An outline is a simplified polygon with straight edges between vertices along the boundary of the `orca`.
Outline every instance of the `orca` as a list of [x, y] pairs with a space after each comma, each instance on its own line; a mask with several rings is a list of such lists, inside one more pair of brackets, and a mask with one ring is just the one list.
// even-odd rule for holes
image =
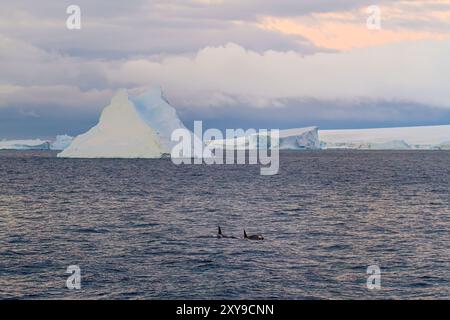
[[229, 236], [222, 234], [222, 231], [220, 226], [218, 226], [218, 229], [217, 238], [230, 238], [235, 239], [235, 237], [231, 236]]
[[247, 234], [244, 228], [244, 239], [253, 240], [264, 240], [264, 237], [260, 234], [247, 236]]

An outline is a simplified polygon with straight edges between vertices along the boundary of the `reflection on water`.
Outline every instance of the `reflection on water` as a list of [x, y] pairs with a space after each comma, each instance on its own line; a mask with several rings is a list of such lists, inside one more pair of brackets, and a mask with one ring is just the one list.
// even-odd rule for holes
[[[172, 298], [229, 298], [281, 298], [285, 299], [324, 298], [340, 299], [349, 298], [450, 298], [450, 186], [450, 152], [404, 152], [364, 151], [287, 152], [281, 153], [280, 174], [276, 176], [260, 176], [258, 166], [229, 165], [217, 166], [175, 166], [168, 160], [56, 159], [53, 152], [0, 151], [0, 298]], [[382, 268], [381, 291], [369, 291], [366, 287], [366, 267], [376, 264]], [[82, 290], [68, 290], [65, 285], [68, 276], [65, 272], [69, 265], [81, 266]], [[250, 234], [262, 232], [266, 241], [245, 241], [241, 239], [218, 239], [214, 236], [218, 224], [226, 234], [242, 237], [244, 226]]]

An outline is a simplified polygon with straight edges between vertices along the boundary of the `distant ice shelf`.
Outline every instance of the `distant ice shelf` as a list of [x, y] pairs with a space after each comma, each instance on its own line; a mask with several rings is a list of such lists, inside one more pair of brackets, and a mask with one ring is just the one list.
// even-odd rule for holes
[[0, 149], [17, 150], [50, 150], [50, 142], [38, 139], [35, 139], [31, 140], [1, 140], [0, 143]]
[[0, 140], [0, 149], [17, 150], [55, 150], [59, 151], [63, 150], [69, 146], [73, 139], [73, 137], [66, 135], [58, 135], [54, 141], [48, 140], [37, 139], [15, 140]]
[[319, 134], [320, 144], [322, 149], [349, 149], [382, 150], [450, 150], [450, 125], [444, 125], [440, 126], [425, 126], [409, 127], [387, 128], [363, 129], [327, 130], [319, 130]]

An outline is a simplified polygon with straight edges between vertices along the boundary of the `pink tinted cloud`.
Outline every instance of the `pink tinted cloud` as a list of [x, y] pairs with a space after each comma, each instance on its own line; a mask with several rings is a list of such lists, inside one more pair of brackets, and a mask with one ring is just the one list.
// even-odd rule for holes
[[[369, 16], [366, 7], [351, 11], [320, 13], [292, 18], [269, 16], [261, 18], [258, 27], [291, 35], [300, 35], [308, 39], [317, 46], [339, 50], [350, 50], [354, 48], [361, 48], [405, 41], [429, 40], [445, 40], [450, 34], [450, 26], [449, 22], [450, 12], [450, 1], [422, 1], [410, 2], [403, 1], [388, 5], [380, 6], [381, 18], [381, 30], [371, 30], [367, 28], [366, 23]], [[436, 10], [436, 4], [442, 4], [440, 10]]]

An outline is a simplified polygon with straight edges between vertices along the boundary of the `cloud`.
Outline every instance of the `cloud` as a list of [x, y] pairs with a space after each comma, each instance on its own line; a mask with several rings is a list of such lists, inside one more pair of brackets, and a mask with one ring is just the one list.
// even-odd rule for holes
[[[81, 0], [76, 3], [81, 7], [82, 29], [73, 32], [65, 28], [66, 10], [71, 1], [41, 1], [37, 7], [33, 1], [19, 0], [3, 5], [0, 15], [0, 33], [47, 51], [53, 51], [72, 56], [93, 58], [114, 59], [155, 54], [195, 52], [206, 46], [217, 46], [229, 42], [234, 42], [252, 50], [261, 51], [270, 49], [277, 50], [296, 50], [300, 52], [309, 53], [321, 51], [300, 35], [288, 35], [275, 31], [262, 29], [253, 24], [252, 6], [260, 7], [269, 10], [269, 2], [264, 1], [260, 3], [221, 2], [216, 5], [193, 1], [152, 1], [136, 0], [121, 4], [112, 5], [107, 0], [93, 1]], [[293, 6], [293, 1], [279, 1], [279, 6]], [[297, 9], [303, 7], [296, 4]]]
[[117, 68], [109, 73], [109, 81], [116, 84], [123, 83], [132, 86], [142, 86], [160, 83], [176, 97], [179, 104], [186, 105], [212, 106], [237, 100], [263, 107], [283, 98], [305, 97], [331, 101], [336, 100], [345, 100], [354, 101], [360, 98], [407, 101], [450, 108], [450, 98], [446, 84], [450, 83], [450, 68], [447, 62], [450, 51], [450, 42], [418, 41], [411, 43], [406, 43], [354, 50], [350, 52], [326, 53], [304, 56], [294, 52], [267, 51], [263, 53], [247, 50], [237, 44], [202, 49], [193, 57], [177, 56], [167, 57], [159, 61], [142, 59], [126, 61]]
[[263, 108], [245, 107], [241, 104], [231, 104], [214, 108], [193, 106], [189, 106], [179, 109], [180, 116], [186, 125], [192, 128], [194, 120], [203, 120], [204, 128], [218, 128], [222, 130], [229, 128], [277, 128], [284, 129], [316, 125], [323, 129], [354, 128], [389, 127], [431, 125], [440, 125], [450, 123], [450, 109], [440, 108], [403, 101], [363, 100], [355, 101], [324, 101], [312, 99], [284, 99], [281, 106], [276, 106]]
[[[447, 58], [450, 53], [450, 43], [439, 41], [418, 41], [410, 43], [393, 44], [344, 52], [324, 53], [304, 56], [293, 51], [284, 52], [271, 50], [260, 53], [231, 43], [224, 46], [207, 47], [192, 55], [175, 55], [157, 56], [146, 59], [116, 60], [81, 59], [48, 52], [14, 41], [13, 51], [19, 48], [28, 54], [16, 58], [6, 50], [1, 53], [10, 58], [0, 63], [4, 72], [0, 76], [0, 108], [24, 110], [29, 114], [35, 113], [43, 120], [57, 117], [68, 118], [77, 114], [95, 119], [117, 88], [125, 87], [138, 92], [155, 85], [162, 85], [170, 101], [188, 118], [186, 111], [196, 114], [196, 108], [206, 115], [215, 115], [219, 119], [223, 117], [223, 109], [238, 113], [236, 117], [250, 113], [257, 114], [263, 112], [283, 115], [287, 124], [294, 119], [309, 119], [310, 125], [328, 121], [318, 109], [325, 109], [325, 114], [334, 115], [335, 123], [347, 122], [344, 116], [359, 122], [353, 116], [360, 105], [371, 105], [356, 113], [368, 121], [399, 121], [399, 114], [413, 122], [413, 114], [424, 114], [423, 110], [429, 110], [431, 118], [421, 117], [433, 121], [443, 115], [435, 112], [435, 108], [448, 109], [450, 104], [447, 85], [450, 81], [450, 67], [447, 63]], [[386, 112], [390, 105], [395, 113]], [[375, 106], [378, 102], [380, 106], [377, 114]], [[411, 112], [415, 108], [422, 111], [417, 113]], [[397, 106], [410, 105], [411, 109]]]
[[108, 68], [108, 63], [104, 61], [88, 59], [81, 59], [77, 57], [71, 57], [55, 52], [49, 52], [19, 40], [8, 38], [0, 34], [0, 85], [40, 86], [47, 85], [72, 85], [83, 89], [100, 88], [104, 88], [107, 86], [105, 73]]
[[450, 36], [450, 32], [423, 31], [419, 31], [407, 29], [395, 29], [383, 28], [379, 30], [369, 30], [364, 23], [363, 19], [355, 23], [330, 21], [329, 19], [320, 18], [284, 19], [267, 17], [261, 22], [260, 27], [267, 30], [278, 31], [285, 34], [294, 35], [301, 35], [308, 39], [315, 45], [319, 47], [340, 50], [340, 51], [379, 45], [409, 41], [413, 41], [429, 39], [442, 40]]
[[338, 1], [258, 0], [239, 1], [235, 0], [133, 0], [113, 5], [108, 0], [77, 0], [82, 10], [82, 30], [70, 31], [65, 28], [66, 9], [72, 0], [44, 1], [17, 0], [2, 4], [0, 18], [0, 134], [35, 128], [49, 134], [67, 128], [67, 133], [76, 134], [97, 120], [98, 114], [117, 88], [125, 87], [137, 92], [153, 85], [162, 85], [169, 99], [187, 120], [202, 115], [214, 123], [253, 118], [263, 123], [271, 119], [285, 125], [302, 121], [308, 125], [325, 124], [329, 127], [365, 123], [417, 123], [422, 118], [430, 123], [449, 118], [446, 113], [450, 105], [447, 85], [450, 81], [450, 66], [447, 62], [450, 52], [449, 31], [450, 4], [446, 1], [377, 1], [382, 8], [382, 32], [368, 36], [365, 26], [366, 16], [365, 7], [373, 1], [342, 0]]
[[53, 139], [58, 134], [66, 133], [79, 134], [86, 131], [95, 124], [101, 111], [108, 103], [113, 93], [110, 89], [100, 90], [94, 89], [83, 91], [74, 86], [59, 85], [31, 86], [0, 86], [0, 138], [33, 138], [37, 137]]
[[258, 17], [266, 15], [287, 16], [295, 16], [304, 15], [316, 12], [330, 12], [338, 10], [348, 10], [353, 8], [371, 4], [371, 1], [365, 0], [304, 0], [300, 1], [296, 0], [249, 0], [243, 1], [239, 0], [207, 1], [200, 0], [194, 1], [174, 0], [176, 1], [149, 1], [153, 4], [152, 8], [158, 10], [165, 15], [179, 15], [198, 18], [196, 19], [206, 18], [210, 19], [212, 18], [224, 20], [235, 20], [256, 21]]
[[82, 91], [78, 88], [73, 86], [60, 85], [46, 86], [0, 86], [0, 108], [8, 108], [12, 106], [31, 108], [37, 111], [49, 108], [59, 108], [61, 112], [84, 112], [93, 110], [98, 111], [104, 107], [114, 92], [108, 89], [102, 90], [90, 89], [92, 90]]
[[70, 31], [65, 28], [66, 8], [73, 3], [69, 0], [54, 1], [42, 0], [38, 6], [32, 0], [17, 0], [2, 4], [0, 15], [0, 32], [10, 38], [19, 39], [38, 48], [78, 57], [114, 59], [163, 54], [193, 53], [207, 46], [217, 46], [232, 42], [251, 50], [262, 52], [267, 50], [284, 51], [292, 50], [305, 54], [322, 52], [327, 48], [340, 50], [395, 41], [425, 39], [448, 33], [449, 27], [450, 4], [446, 1], [391, 1], [379, 0], [376, 4], [382, 7], [383, 30], [377, 34], [372, 33], [367, 40], [365, 25], [367, 17], [366, 8], [374, 1], [358, 0], [277, 0], [218, 1], [204, 0], [133, 0], [112, 5], [108, 0], [91, 1], [87, 0], [78, 0], [82, 15], [82, 30]]
[[450, 35], [450, 3], [446, 1], [394, 1], [387, 3], [378, 3], [381, 25], [381, 30], [369, 30], [366, 25], [369, 14], [365, 5], [351, 10], [331, 12], [321, 12], [291, 17], [275, 16], [271, 15], [259, 18], [258, 26], [265, 30], [278, 31], [287, 35], [300, 35], [306, 38], [319, 47], [341, 50], [346, 50], [389, 43], [427, 39], [443, 40]]

